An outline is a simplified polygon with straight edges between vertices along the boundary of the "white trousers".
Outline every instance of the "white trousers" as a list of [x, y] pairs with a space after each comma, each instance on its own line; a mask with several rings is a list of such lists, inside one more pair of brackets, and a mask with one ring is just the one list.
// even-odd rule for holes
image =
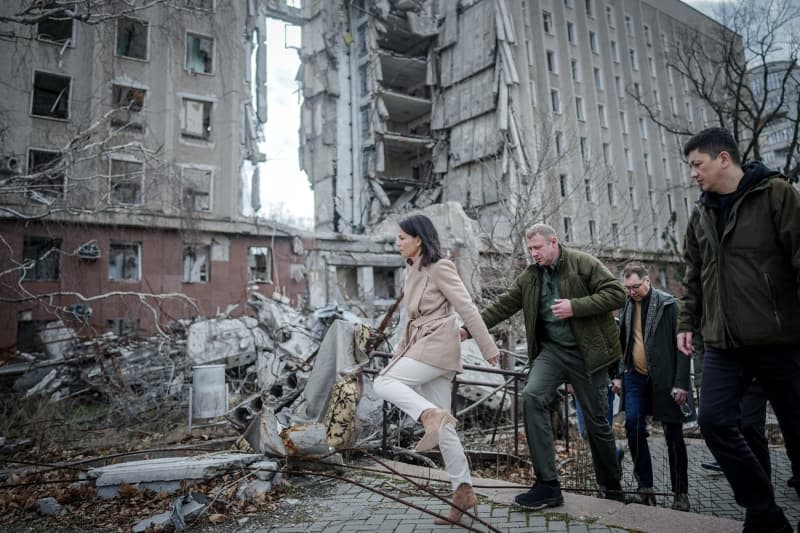
[[[396, 361], [374, 380], [374, 392], [382, 399], [395, 405], [417, 421], [424, 410], [436, 407], [451, 411], [451, 381], [456, 372], [441, 369], [407, 357], [403, 357]], [[452, 487], [454, 492], [461, 483], [472, 484], [468, 463], [460, 440], [453, 425], [447, 424], [441, 429], [439, 446]]]

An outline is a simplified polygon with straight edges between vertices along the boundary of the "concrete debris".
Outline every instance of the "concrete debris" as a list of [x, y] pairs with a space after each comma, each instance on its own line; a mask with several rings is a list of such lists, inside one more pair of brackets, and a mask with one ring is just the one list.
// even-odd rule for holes
[[245, 502], [253, 500], [263, 500], [266, 494], [272, 491], [273, 487], [271, 481], [263, 481], [258, 479], [240, 484], [236, 493], [236, 499], [241, 502]]
[[259, 327], [259, 323], [251, 317], [246, 317], [241, 319], [217, 319], [195, 322], [189, 327], [186, 347], [188, 355], [194, 365], [200, 365], [223, 362], [230, 367], [238, 367], [253, 363], [258, 353], [265, 350], [269, 351], [273, 350], [273, 342], [266, 332]]
[[210, 479], [229, 469], [245, 467], [264, 458], [260, 454], [221, 453], [187, 457], [169, 457], [123, 463], [89, 469], [88, 476], [94, 480], [98, 496], [111, 499], [117, 495], [122, 484], [132, 485], [141, 489], [146, 488], [155, 492], [173, 492], [179, 489], [182, 482], [193, 482]]
[[63, 321], [58, 320], [50, 323], [38, 333], [39, 340], [44, 347], [45, 352], [49, 358], [53, 359], [58, 358], [63, 358], [66, 351], [72, 347], [76, 334], [72, 328], [66, 326]]
[[52, 497], [47, 497], [36, 500], [36, 504], [37, 510], [40, 514], [49, 516], [56, 515], [62, 515], [65, 511], [64, 507], [56, 501], [56, 499]]

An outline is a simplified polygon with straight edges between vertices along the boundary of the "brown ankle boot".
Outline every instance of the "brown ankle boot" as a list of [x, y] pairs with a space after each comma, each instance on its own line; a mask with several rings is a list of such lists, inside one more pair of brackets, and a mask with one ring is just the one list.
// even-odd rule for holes
[[448, 411], [438, 408], [433, 408], [424, 410], [420, 416], [420, 421], [423, 425], [425, 429], [425, 433], [414, 449], [419, 452], [430, 450], [439, 444], [439, 437], [441, 429], [444, 425], [449, 424], [457, 425], [457, 421]]
[[477, 516], [477, 497], [471, 485], [467, 483], [462, 483], [457, 488], [453, 496], [452, 506], [449, 512], [447, 521], [441, 518], [435, 519], [435, 524], [441, 525], [444, 524], [458, 523], [465, 511], [471, 508], [473, 515]]

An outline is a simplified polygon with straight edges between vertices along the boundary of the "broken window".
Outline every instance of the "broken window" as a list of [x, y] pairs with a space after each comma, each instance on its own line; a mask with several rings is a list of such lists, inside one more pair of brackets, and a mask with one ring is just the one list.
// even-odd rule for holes
[[112, 106], [119, 108], [124, 108], [134, 112], [139, 112], [142, 110], [146, 92], [146, 90], [122, 85], [114, 84], [112, 87]]
[[32, 107], [32, 114], [38, 116], [65, 119], [69, 119], [69, 104], [71, 84], [71, 78], [69, 77], [37, 71], [34, 74], [33, 100]]
[[213, 171], [208, 169], [186, 168], [182, 168], [183, 184], [183, 208], [198, 211], [207, 211], [211, 209], [210, 194], [212, 186]]
[[[73, 18], [63, 14], [47, 17], [37, 23], [37, 34], [38, 38], [44, 41], [52, 42], [61, 44], [71, 40], [73, 36]], [[53, 2], [49, 2], [43, 9], [47, 9], [58, 6]]]
[[271, 250], [267, 247], [250, 247], [248, 253], [249, 282], [267, 283], [271, 282]]
[[187, 98], [183, 98], [181, 111], [182, 127], [181, 134], [185, 137], [198, 139], [209, 140], [211, 135], [211, 114], [212, 102], [198, 100]]
[[367, 106], [362, 107], [360, 112], [362, 136], [367, 137], [370, 130], [370, 108], [371, 107]]
[[24, 280], [56, 280], [59, 278], [60, 256], [61, 240], [48, 238], [34, 237], [25, 237], [23, 244], [23, 256]]
[[120, 17], [117, 22], [117, 35], [116, 52], [118, 56], [142, 60], [147, 60], [148, 56], [148, 40], [149, 26], [149, 22], [127, 17]]
[[27, 192], [34, 199], [42, 201], [49, 205], [53, 200], [63, 198], [65, 187], [65, 173], [60, 152], [30, 149], [28, 153], [28, 166], [29, 182], [27, 186]]
[[337, 301], [343, 302], [359, 299], [357, 268], [349, 267], [336, 267], [336, 286]]
[[373, 151], [372, 147], [364, 147], [362, 150], [362, 177], [369, 177], [371, 174], [371, 170], [373, 158]]
[[140, 267], [141, 244], [137, 243], [112, 243], [110, 244], [109, 261], [109, 279], [117, 281], [128, 280], [141, 280]]
[[133, 129], [142, 129], [139, 114], [142, 110], [147, 90], [118, 84], [112, 84], [112, 106], [116, 109], [111, 117], [111, 125], [116, 126], [130, 125]]
[[212, 38], [203, 36], [196, 34], [188, 33], [186, 40], [186, 68], [191, 71], [200, 73], [211, 74], [213, 70], [213, 51], [214, 41]]
[[374, 295], [376, 299], [391, 300], [397, 298], [395, 280], [395, 268], [388, 268], [374, 267], [373, 270]]
[[117, 159], [110, 159], [109, 196], [110, 204], [137, 205], [142, 204], [142, 195], [144, 171], [144, 164], [141, 162]]
[[106, 329], [112, 333], [119, 337], [131, 337], [136, 335], [139, 328], [139, 319], [131, 319], [119, 318], [117, 319], [110, 319], [106, 320]]
[[208, 282], [210, 277], [210, 246], [206, 245], [185, 245], [183, 249], [183, 282], [187, 283]]

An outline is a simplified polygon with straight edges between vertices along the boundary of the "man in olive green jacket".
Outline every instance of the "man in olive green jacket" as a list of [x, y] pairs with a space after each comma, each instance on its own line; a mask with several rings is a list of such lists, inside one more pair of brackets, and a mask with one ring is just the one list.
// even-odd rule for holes
[[[536, 264], [530, 265], [495, 302], [480, 313], [487, 326], [491, 327], [522, 310], [524, 318], [531, 367], [523, 394], [526, 435], [537, 479], [530, 491], [517, 496], [515, 500], [519, 505], [532, 509], [561, 505], [563, 501], [557, 476], [552, 429], [549, 416], [549, 408], [559, 385], [566, 382], [571, 384], [583, 409], [598, 484], [604, 488], [606, 497], [622, 501], [619, 466], [613, 436], [607, 418], [607, 367], [619, 361], [621, 350], [613, 313], [623, 305], [625, 296], [622, 285], [599, 260], [587, 254], [560, 245], [553, 227], [537, 223], [526, 231], [528, 250]], [[469, 334], [463, 331], [462, 338]]]
[[800, 465], [800, 417], [797, 410], [800, 398], [800, 194], [778, 173], [755, 161], [742, 166], [735, 138], [724, 128], [709, 128], [692, 137], [684, 147], [692, 175], [703, 191], [689, 222], [684, 243], [685, 277], [678, 327], [678, 349], [688, 357], [692, 355], [693, 333], [701, 330], [704, 344], [700, 410], [698, 420], [706, 443], [731, 484], [737, 503], [746, 508], [744, 532], [791, 532], [792, 528], [776, 503], [770, 477], [744, 438], [740, 427], [742, 415], [741, 402], [743, 394], [754, 378], [761, 384], [779, 421], [789, 457], [793, 465]]

